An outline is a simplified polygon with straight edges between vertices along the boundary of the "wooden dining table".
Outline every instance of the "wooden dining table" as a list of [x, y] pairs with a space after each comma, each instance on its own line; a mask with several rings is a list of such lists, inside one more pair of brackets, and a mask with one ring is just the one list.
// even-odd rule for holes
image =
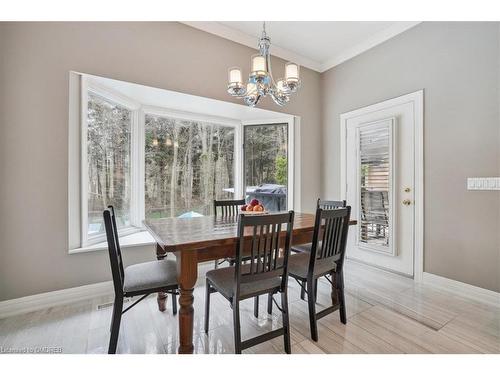
[[[179, 300], [179, 344], [178, 353], [183, 354], [193, 353], [193, 327], [194, 309], [193, 304], [194, 300], [193, 293], [198, 274], [198, 263], [230, 257], [234, 257], [237, 240], [237, 230], [238, 216], [228, 217], [202, 216], [204, 217], [147, 219], [143, 223], [157, 243], [156, 252], [158, 259], [164, 258], [168, 252], [172, 253], [176, 256], [179, 288], [180, 295]], [[297, 245], [311, 242], [313, 233], [315, 218], [314, 214], [300, 213], [296, 211], [292, 235], [292, 244]], [[160, 292], [157, 299], [160, 311], [165, 311], [166, 295]], [[356, 220], [350, 220], [350, 225], [356, 224]], [[281, 233], [285, 236], [285, 229]]]

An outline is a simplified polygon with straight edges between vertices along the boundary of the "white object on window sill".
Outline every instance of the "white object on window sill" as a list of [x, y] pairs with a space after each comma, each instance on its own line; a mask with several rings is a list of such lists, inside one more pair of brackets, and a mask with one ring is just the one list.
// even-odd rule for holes
[[[139, 247], [144, 246], [154, 245], [156, 242], [150, 234], [146, 231], [142, 231], [137, 233], [136, 233], [125, 236], [119, 238], [121, 248]], [[103, 242], [89, 246], [73, 249], [68, 250], [68, 254], [73, 254], [89, 252], [107, 250], [107, 242]]]

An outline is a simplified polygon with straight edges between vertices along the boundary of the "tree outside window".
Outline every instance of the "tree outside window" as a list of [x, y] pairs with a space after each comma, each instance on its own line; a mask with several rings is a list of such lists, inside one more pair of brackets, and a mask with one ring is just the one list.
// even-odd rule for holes
[[213, 199], [231, 199], [234, 195], [234, 146], [235, 132], [233, 127], [223, 126], [206, 122], [181, 120], [177, 119], [146, 114], [145, 125], [145, 218], [173, 217], [188, 213], [207, 215], [212, 214]]
[[88, 209], [88, 237], [104, 234], [104, 228], [102, 212], [109, 204], [114, 206], [117, 218], [117, 228], [130, 226], [131, 167], [130, 157], [131, 153], [131, 111], [90, 92], [88, 96], [87, 140], [88, 195], [87, 199]]

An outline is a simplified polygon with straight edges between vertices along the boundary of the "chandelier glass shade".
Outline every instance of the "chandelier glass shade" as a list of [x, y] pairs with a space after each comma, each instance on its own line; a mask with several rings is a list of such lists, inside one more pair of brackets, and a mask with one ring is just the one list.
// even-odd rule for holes
[[290, 62], [285, 63], [285, 77], [277, 80], [272, 77], [270, 48], [271, 42], [265, 31], [265, 24], [264, 22], [262, 34], [258, 42], [259, 53], [251, 56], [251, 70], [246, 85], [243, 81], [241, 68], [237, 67], [233, 67], [228, 70], [228, 93], [232, 96], [242, 98], [245, 104], [252, 107], [258, 104], [261, 98], [265, 96], [270, 95], [274, 102], [281, 106], [285, 105], [290, 100], [290, 96], [299, 90], [300, 84], [300, 65]]

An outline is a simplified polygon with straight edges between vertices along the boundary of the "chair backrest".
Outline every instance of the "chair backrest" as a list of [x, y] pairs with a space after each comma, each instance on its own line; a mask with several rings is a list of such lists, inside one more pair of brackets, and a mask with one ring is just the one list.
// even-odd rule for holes
[[107, 239], [109, 256], [110, 260], [114, 288], [117, 295], [123, 294], [124, 274], [124, 270], [121, 251], [119, 243], [116, 221], [113, 206], [108, 206], [108, 209], [104, 210], [103, 213]]
[[[286, 213], [263, 215], [248, 215], [240, 214], [238, 224], [238, 240], [236, 248], [235, 267], [235, 289], [234, 294], [237, 299], [239, 296], [241, 283], [260, 281], [274, 277], [281, 276], [281, 287], [283, 291], [287, 284], [288, 272], [287, 267], [290, 250], [294, 216], [294, 212], [290, 211]], [[250, 255], [249, 263], [244, 264], [244, 260], [248, 258]], [[286, 225], [286, 232], [282, 232], [282, 228]], [[282, 256], [280, 259], [280, 250]]]
[[317, 204], [317, 208], [321, 208], [325, 210], [328, 210], [337, 208], [346, 207], [346, 200], [338, 201], [326, 200], [322, 200], [318, 197]]
[[336, 263], [336, 269], [339, 273], [342, 269], [346, 248], [351, 208], [349, 205], [345, 207], [328, 210], [317, 208], [316, 214], [315, 225], [311, 250], [311, 255], [309, 261], [309, 273], [314, 272], [314, 269], [318, 262], [329, 262]]
[[240, 206], [246, 205], [245, 199], [240, 199], [238, 200], [214, 200], [214, 215], [224, 217], [236, 216], [239, 214], [239, 210]]

